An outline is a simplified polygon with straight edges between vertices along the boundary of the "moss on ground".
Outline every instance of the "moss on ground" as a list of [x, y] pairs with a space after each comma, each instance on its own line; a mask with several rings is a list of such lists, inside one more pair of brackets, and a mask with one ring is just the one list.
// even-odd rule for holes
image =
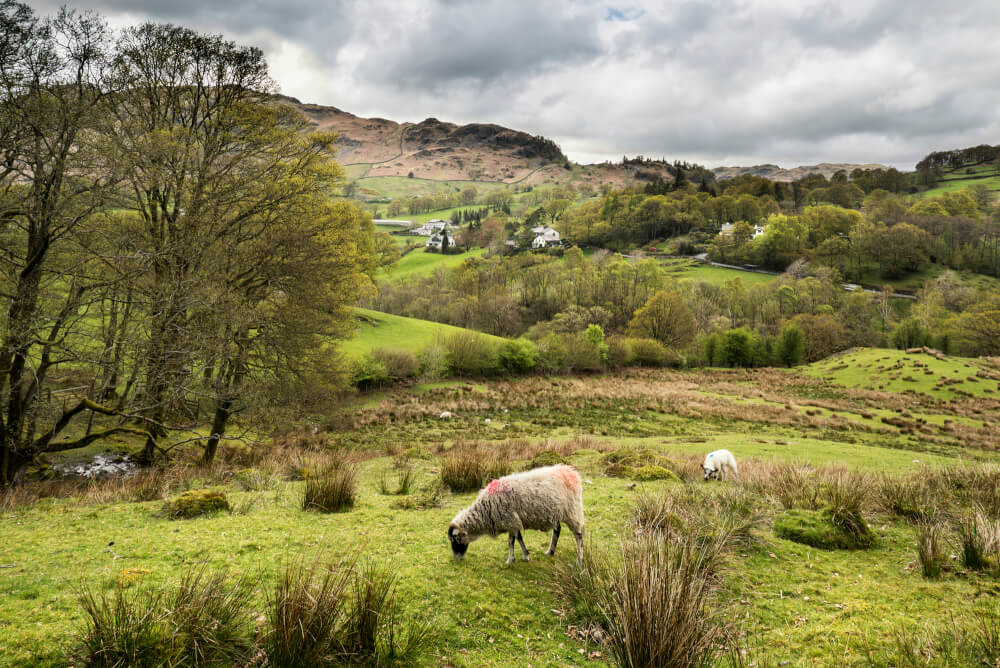
[[166, 507], [166, 514], [170, 517], [176, 519], [186, 519], [219, 512], [231, 509], [225, 492], [217, 489], [198, 489], [184, 492], [178, 496], [168, 501]]
[[874, 539], [870, 534], [860, 536], [846, 530], [835, 524], [828, 509], [817, 511], [797, 509], [790, 509], [777, 516], [774, 521], [774, 532], [776, 536], [801, 544], [827, 550], [851, 550], [866, 549], [872, 546]]

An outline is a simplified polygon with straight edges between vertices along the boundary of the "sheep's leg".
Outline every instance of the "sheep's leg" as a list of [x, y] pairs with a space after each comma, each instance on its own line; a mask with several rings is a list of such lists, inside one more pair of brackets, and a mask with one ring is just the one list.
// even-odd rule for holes
[[560, 524], [557, 523], [553, 530], [549, 548], [545, 553], [548, 556], [554, 556], [561, 529]]
[[720, 481], [725, 482], [726, 480], [726, 473], [727, 467], [725, 466], [721, 466], [719, 470]]
[[583, 550], [582, 544], [583, 540], [583, 531], [582, 526], [579, 531], [574, 531], [574, 536], [576, 540], [577, 556], [577, 564], [581, 566], [583, 562], [583, 558], [582, 554]]
[[529, 561], [530, 559], [529, 552], [523, 540], [521, 531], [517, 531], [516, 538], [520, 545], [522, 552], [522, 561]]
[[514, 546], [516, 534], [515, 532], [509, 532], [508, 549], [508, 557], [506, 563], [507, 565], [511, 564], [514, 560]]

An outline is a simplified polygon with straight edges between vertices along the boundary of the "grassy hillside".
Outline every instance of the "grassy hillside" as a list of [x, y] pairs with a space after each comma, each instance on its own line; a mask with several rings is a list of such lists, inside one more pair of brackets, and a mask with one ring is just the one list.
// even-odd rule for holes
[[665, 261], [665, 267], [669, 274], [675, 278], [682, 280], [697, 280], [720, 286], [730, 279], [739, 278], [746, 287], [761, 283], [767, 283], [773, 281], [777, 276], [773, 275], [712, 266], [695, 260], [671, 258]]
[[[457, 254], [446, 254], [426, 252], [423, 248], [419, 247], [401, 258], [393, 269], [386, 277], [391, 280], [403, 280], [414, 277], [431, 275], [438, 267], [455, 268], [470, 257], [481, 257], [485, 252], [485, 248], [473, 249], [469, 252]], [[426, 242], [426, 238], [422, 237], [416, 239]]]
[[928, 197], [961, 190], [974, 185], [984, 185], [992, 191], [1000, 193], [1000, 176], [992, 165], [965, 165], [960, 167], [944, 172], [935, 188], [926, 191], [921, 195]]
[[505, 188], [503, 182], [454, 180], [455, 181], [414, 178], [408, 178], [404, 176], [382, 176], [380, 177], [366, 177], [357, 179], [355, 183], [359, 190], [364, 189], [376, 193], [381, 197], [393, 199], [405, 199], [411, 197], [447, 192], [458, 192], [467, 187], [471, 186], [484, 193], [497, 188]]
[[434, 322], [400, 316], [360, 308], [357, 309], [360, 325], [354, 337], [339, 344], [340, 349], [349, 359], [356, 359], [376, 348], [392, 348], [418, 352], [433, 342], [458, 332], [469, 331], [462, 328]]
[[957, 357], [938, 358], [925, 353], [907, 353], [901, 350], [879, 349], [861, 349], [817, 362], [803, 369], [803, 373], [848, 387], [899, 393], [911, 392], [949, 401], [961, 396], [986, 397], [1000, 397], [1000, 374], [977, 360]]
[[[425, 510], [411, 509], [417, 498], [435, 488], [450, 447], [525, 468], [539, 451], [553, 449], [579, 469], [584, 479], [587, 551], [615, 555], [643, 498], [698, 499], [706, 510], [716, 497], [758, 513], [754, 526], [730, 553], [719, 575], [722, 588], [712, 605], [735, 631], [747, 634], [745, 649], [767, 653], [749, 665], [906, 665], [903, 646], [917, 646], [918, 655], [941, 659], [950, 642], [968, 644], [968, 658], [928, 661], [934, 665], [979, 663], [975, 612], [993, 610], [996, 576], [966, 569], [950, 558], [940, 579], [922, 578], [914, 523], [883, 508], [891, 488], [873, 474], [935, 476], [942, 466], [996, 462], [999, 401], [959, 396], [945, 405], [933, 395], [861, 391], [809, 375], [777, 370], [637, 371], [596, 376], [443, 383], [388, 391], [376, 404], [336, 416], [336, 428], [312, 437], [314, 449], [278, 451], [273, 458], [233, 459], [210, 471], [184, 466], [170, 473], [144, 502], [132, 501], [135, 488], [122, 483], [94, 484], [72, 498], [52, 498], [0, 505], [0, 635], [0, 665], [66, 666], [66, 653], [84, 620], [75, 593], [84, 586], [106, 592], [118, 582], [133, 592], [171, 585], [194, 567], [253, 573], [265, 582], [251, 602], [254, 617], [264, 611], [266, 586], [285, 564], [361, 552], [394, 569], [403, 610], [432, 621], [439, 635], [412, 666], [610, 665], [610, 650], [583, 635], [573, 607], [558, 589], [573, 559], [573, 539], [565, 530], [554, 560], [543, 555], [549, 535], [531, 530], [523, 534], [533, 559], [505, 567], [506, 539], [474, 542], [464, 562], [453, 561], [444, 533], [451, 519], [476, 493], [446, 493]], [[877, 541], [871, 549], [819, 550], [775, 535], [773, 524], [786, 511], [775, 495], [846, 484], [866, 494], [862, 507]], [[295, 470], [323, 465], [323, 442], [362, 453], [355, 508], [328, 515], [301, 510], [304, 482], [289, 479]], [[163, 497], [206, 485], [225, 491], [236, 510], [189, 520], [170, 520], [162, 513]], [[684, 481], [633, 481], [610, 469], [606, 457], [644, 452], [678, 473]], [[735, 452], [740, 464], [740, 481], [703, 484], [699, 465], [705, 453], [720, 446]], [[409, 497], [383, 493], [407, 468], [415, 478]], [[932, 433], [882, 422], [876, 417], [890, 414], [935, 427]], [[851, 477], [835, 469], [772, 467], [773, 463], [806, 463], [872, 475]], [[873, 363], [892, 351], [859, 351], [858, 366]], [[968, 360], [949, 360], [947, 368], [967, 372]], [[443, 409], [457, 414], [451, 421], [436, 418]], [[966, 470], [947, 480], [969, 480]], [[714, 665], [729, 665], [721, 654]]]

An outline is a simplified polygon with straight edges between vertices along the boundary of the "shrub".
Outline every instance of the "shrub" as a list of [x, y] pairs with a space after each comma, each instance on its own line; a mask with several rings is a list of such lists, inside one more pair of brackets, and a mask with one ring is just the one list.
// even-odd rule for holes
[[669, 479], [679, 481], [678, 476], [664, 467], [653, 464], [649, 464], [632, 470], [629, 477], [635, 480], [642, 481], [652, 481]]
[[420, 373], [423, 377], [434, 380], [447, 376], [449, 372], [448, 357], [448, 352], [445, 346], [439, 342], [434, 342], [426, 346], [419, 354], [419, 363]]
[[529, 468], [535, 468], [567, 463], [567, 460], [560, 454], [553, 450], [543, 450], [534, 456], [529, 465]]
[[804, 335], [801, 328], [795, 323], [789, 322], [782, 329], [779, 335], [777, 345], [777, 357], [779, 361], [787, 367], [791, 367], [801, 363], [804, 355], [805, 347]]
[[583, 333], [565, 334], [559, 336], [564, 350], [564, 364], [566, 369], [572, 371], [593, 371], [600, 370], [603, 366], [601, 348]]
[[671, 356], [669, 350], [657, 340], [648, 338], [627, 338], [628, 353], [625, 364], [630, 366], [634, 365], [652, 367], [660, 367], [666, 365]]
[[539, 355], [537, 347], [531, 341], [522, 338], [505, 341], [499, 348], [498, 355], [500, 366], [508, 372], [517, 373], [522, 373], [530, 371], [536, 366]]
[[545, 371], [558, 371], [565, 369], [567, 352], [566, 347], [561, 337], [555, 334], [549, 334], [537, 344], [539, 356], [536, 367]]
[[420, 366], [416, 356], [411, 352], [403, 349], [377, 348], [371, 352], [372, 357], [384, 366], [388, 379], [397, 380], [417, 376]]
[[947, 556], [944, 550], [940, 524], [933, 522], [921, 522], [918, 526], [917, 534], [918, 538], [918, 554], [922, 569], [923, 577], [935, 579], [940, 577], [943, 565], [947, 562]]
[[207, 489], [198, 489], [185, 492], [167, 502], [166, 513], [168, 517], [176, 519], [185, 519], [218, 512], [223, 510], [227, 511], [231, 509], [225, 493], [221, 490]]
[[391, 379], [387, 367], [383, 362], [368, 354], [355, 361], [353, 364], [351, 375], [351, 383], [360, 390], [364, 391], [383, 386], [389, 383]]
[[306, 479], [302, 504], [302, 509], [323, 512], [341, 512], [351, 509], [355, 502], [358, 470], [354, 465], [342, 463], [331, 467], [319, 474]]
[[494, 374], [498, 367], [497, 354], [497, 346], [484, 335], [477, 332], [463, 331], [451, 335], [445, 339], [444, 346], [448, 354], [449, 368], [453, 374], [463, 376], [482, 376]]
[[795, 542], [826, 550], [842, 549], [851, 550], [869, 548], [872, 543], [863, 540], [834, 523], [828, 510], [818, 511], [792, 509], [787, 510], [776, 518], [774, 524], [774, 532], [776, 536]]

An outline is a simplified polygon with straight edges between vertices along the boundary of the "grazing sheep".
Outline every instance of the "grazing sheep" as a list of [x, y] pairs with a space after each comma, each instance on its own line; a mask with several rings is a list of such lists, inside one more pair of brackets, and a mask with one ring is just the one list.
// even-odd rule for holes
[[735, 459], [730, 451], [722, 449], [710, 453], [706, 456], [703, 464], [704, 476], [704, 480], [712, 478], [725, 481], [727, 468], [734, 475], [738, 475], [738, 468]]
[[509, 534], [507, 565], [514, 561], [514, 541], [518, 541], [522, 550], [522, 560], [529, 561], [529, 554], [522, 537], [522, 529], [552, 531], [551, 543], [545, 555], [554, 555], [560, 532], [560, 524], [565, 523], [572, 531], [576, 540], [577, 562], [582, 564], [582, 541], [584, 521], [581, 478], [572, 466], [559, 464], [510, 475], [491, 481], [479, 494], [475, 501], [457, 514], [448, 527], [448, 535], [455, 559], [462, 559], [470, 543], [483, 535], [495, 537], [505, 532]]
[[439, 416], [440, 419], [450, 419], [454, 417], [453, 413], [449, 411], [442, 411]]

